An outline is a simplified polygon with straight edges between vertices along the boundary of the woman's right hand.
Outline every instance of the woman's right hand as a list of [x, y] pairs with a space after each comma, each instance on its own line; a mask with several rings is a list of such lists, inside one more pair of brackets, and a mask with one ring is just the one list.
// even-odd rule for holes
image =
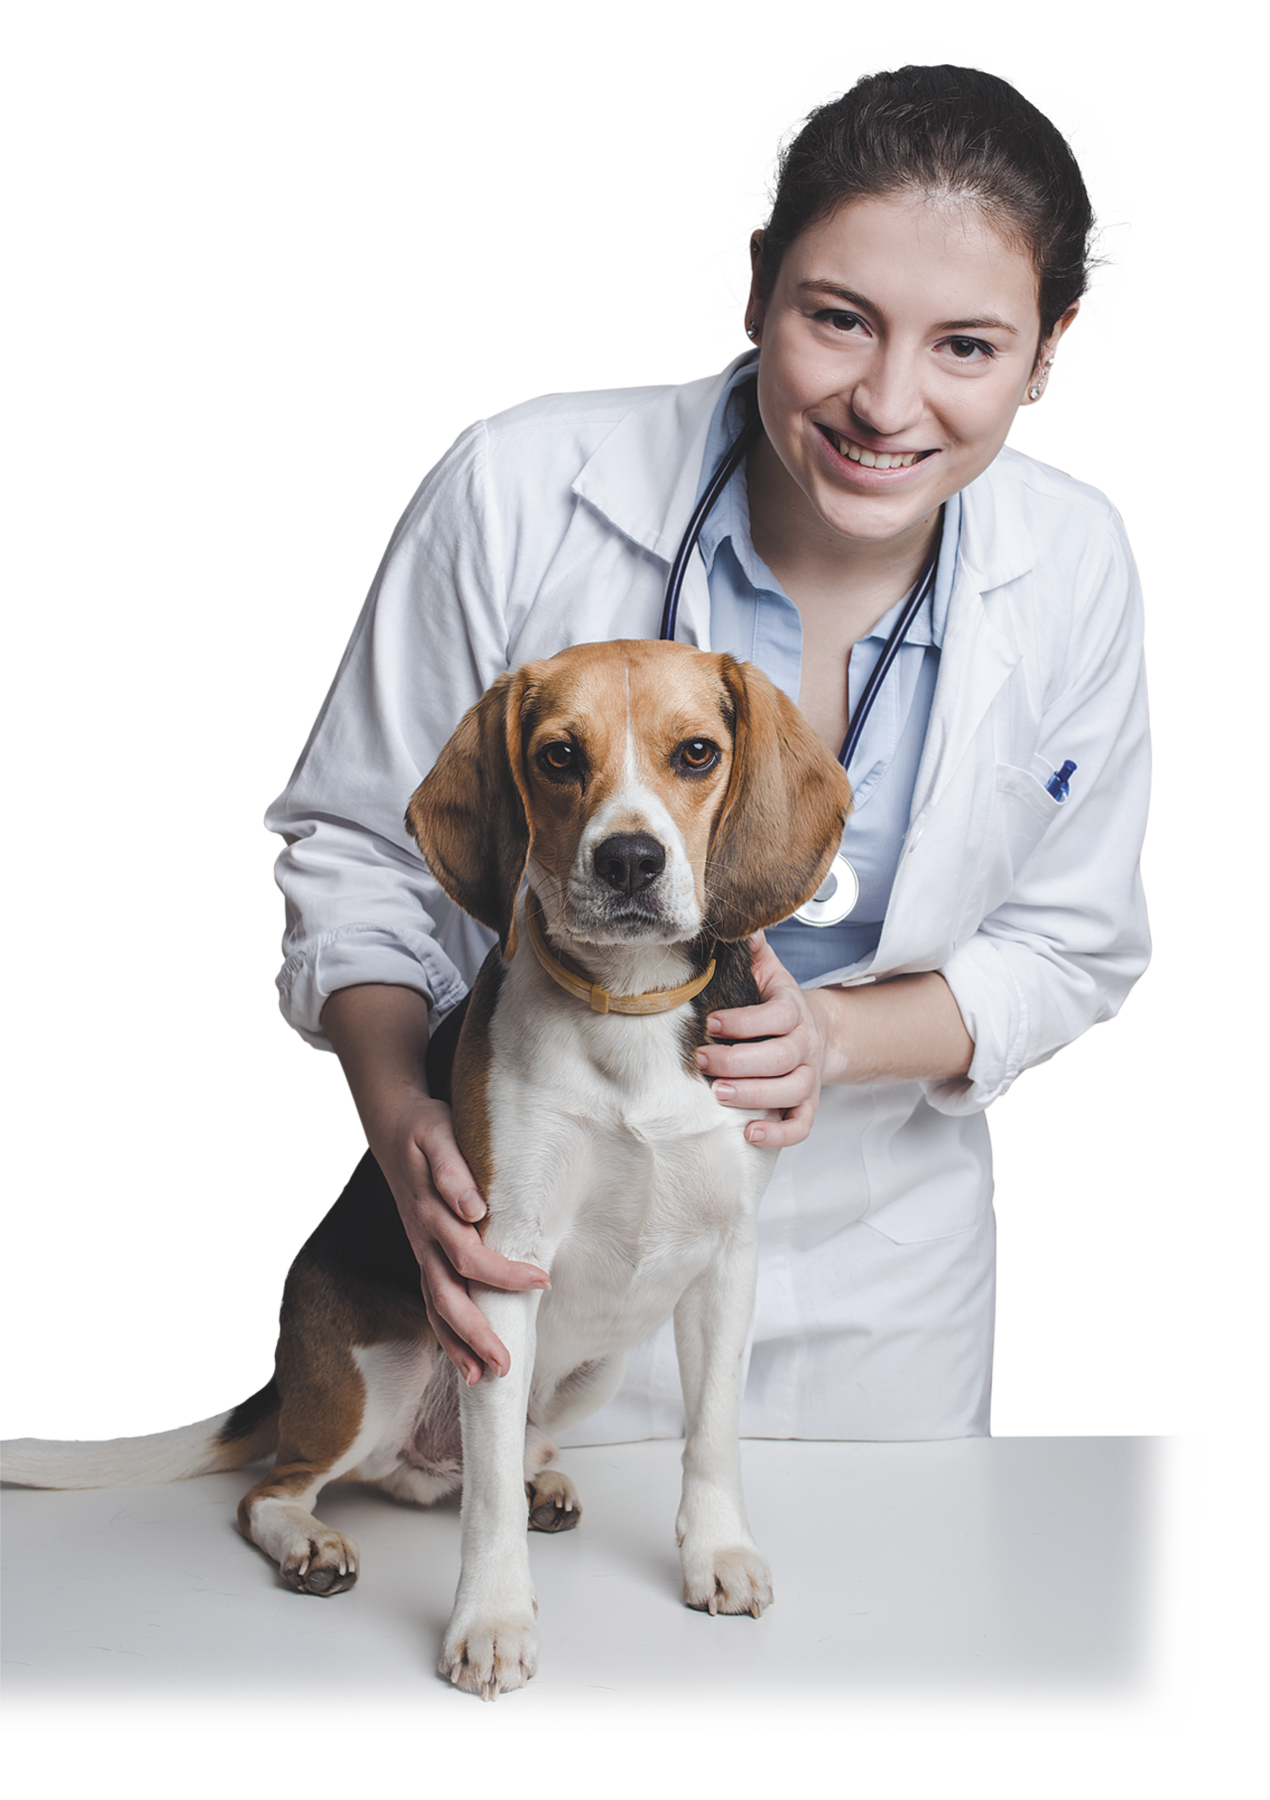
[[423, 1298], [430, 1322], [444, 1350], [469, 1386], [480, 1380], [486, 1366], [504, 1377], [510, 1368], [509, 1354], [468, 1292], [468, 1281], [513, 1292], [550, 1286], [546, 1273], [532, 1265], [510, 1261], [485, 1245], [475, 1225], [488, 1210], [456, 1142], [450, 1106], [426, 1095], [418, 1095], [386, 1129], [381, 1123], [370, 1146], [393, 1194], [405, 1230], [420, 1267]]
[[510, 1367], [509, 1354], [468, 1292], [468, 1280], [511, 1292], [550, 1287], [548, 1275], [533, 1265], [510, 1261], [485, 1245], [474, 1223], [484, 1217], [487, 1206], [457, 1145], [450, 1106], [428, 1095], [423, 1073], [428, 1037], [428, 1005], [422, 995], [410, 988], [370, 984], [338, 990], [326, 1000], [321, 1025], [340, 1059], [373, 1154], [388, 1183], [421, 1272], [421, 1288], [428, 1319], [440, 1343], [466, 1383], [475, 1385], [487, 1367], [504, 1376]]

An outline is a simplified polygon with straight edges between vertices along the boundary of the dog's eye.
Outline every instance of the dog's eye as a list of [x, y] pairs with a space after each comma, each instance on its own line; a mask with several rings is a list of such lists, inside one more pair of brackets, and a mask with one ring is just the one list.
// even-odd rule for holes
[[680, 774], [691, 776], [703, 775], [713, 769], [721, 758], [720, 746], [707, 739], [695, 738], [681, 743], [673, 753], [672, 763]]
[[541, 770], [550, 777], [556, 778], [576, 774], [580, 767], [580, 759], [576, 747], [568, 741], [558, 741], [547, 744], [538, 752], [536, 760]]

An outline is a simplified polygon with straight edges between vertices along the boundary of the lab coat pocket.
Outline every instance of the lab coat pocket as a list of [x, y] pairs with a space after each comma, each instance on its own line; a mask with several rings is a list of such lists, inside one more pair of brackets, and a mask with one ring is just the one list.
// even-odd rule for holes
[[998, 763], [996, 771], [996, 786], [998, 811], [1004, 843], [1012, 870], [1017, 873], [1038, 845], [1048, 826], [1060, 810], [1062, 803], [1053, 798], [1037, 775], [1017, 766]]

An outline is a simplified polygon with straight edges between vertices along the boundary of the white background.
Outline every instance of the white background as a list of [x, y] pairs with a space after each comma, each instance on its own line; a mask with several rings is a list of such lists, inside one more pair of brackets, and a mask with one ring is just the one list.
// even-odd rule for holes
[[[112, 4], [33, 7], [8, 28], [2, 108], [11, 178], [7, 420], [5, 928], [5, 1435], [92, 1436], [149, 1431], [223, 1410], [266, 1380], [285, 1266], [360, 1154], [360, 1131], [333, 1058], [309, 1051], [279, 1020], [272, 984], [282, 919], [260, 816], [297, 757], [393, 524], [423, 474], [467, 421], [545, 390], [693, 379], [740, 351], [749, 231], [764, 218], [776, 146], [805, 113], [868, 70], [909, 61], [971, 63], [1013, 80], [1071, 139], [1102, 222], [1102, 267], [1040, 405], [1021, 417], [1014, 444], [1107, 490], [1125, 517], [1146, 584], [1158, 775], [1146, 863], [1157, 959], [1122, 1014], [1023, 1080], [994, 1110], [1001, 1248], [995, 1427], [997, 1434], [1191, 1433], [1220, 1460], [1243, 1430], [1265, 1262], [1264, 1174], [1252, 1151], [1254, 986], [1261, 976], [1262, 828], [1239, 789], [1267, 760], [1252, 681], [1264, 601], [1262, 523], [1252, 512], [1264, 349], [1250, 183], [1253, 51], [1233, 6], [1140, 9], [1113, 3], [777, 7], [744, 0], [452, 7], [427, 1]], [[1231, 1542], [1242, 1498], [1214, 1477], [1206, 1532]]]

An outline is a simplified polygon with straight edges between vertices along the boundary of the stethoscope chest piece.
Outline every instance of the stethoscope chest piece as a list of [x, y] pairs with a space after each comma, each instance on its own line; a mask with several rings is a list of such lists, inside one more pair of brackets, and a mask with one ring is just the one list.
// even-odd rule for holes
[[823, 927], [837, 924], [846, 919], [856, 907], [860, 891], [859, 880], [852, 866], [842, 854], [838, 853], [834, 858], [824, 883], [813, 898], [797, 909], [792, 917], [806, 924]]

